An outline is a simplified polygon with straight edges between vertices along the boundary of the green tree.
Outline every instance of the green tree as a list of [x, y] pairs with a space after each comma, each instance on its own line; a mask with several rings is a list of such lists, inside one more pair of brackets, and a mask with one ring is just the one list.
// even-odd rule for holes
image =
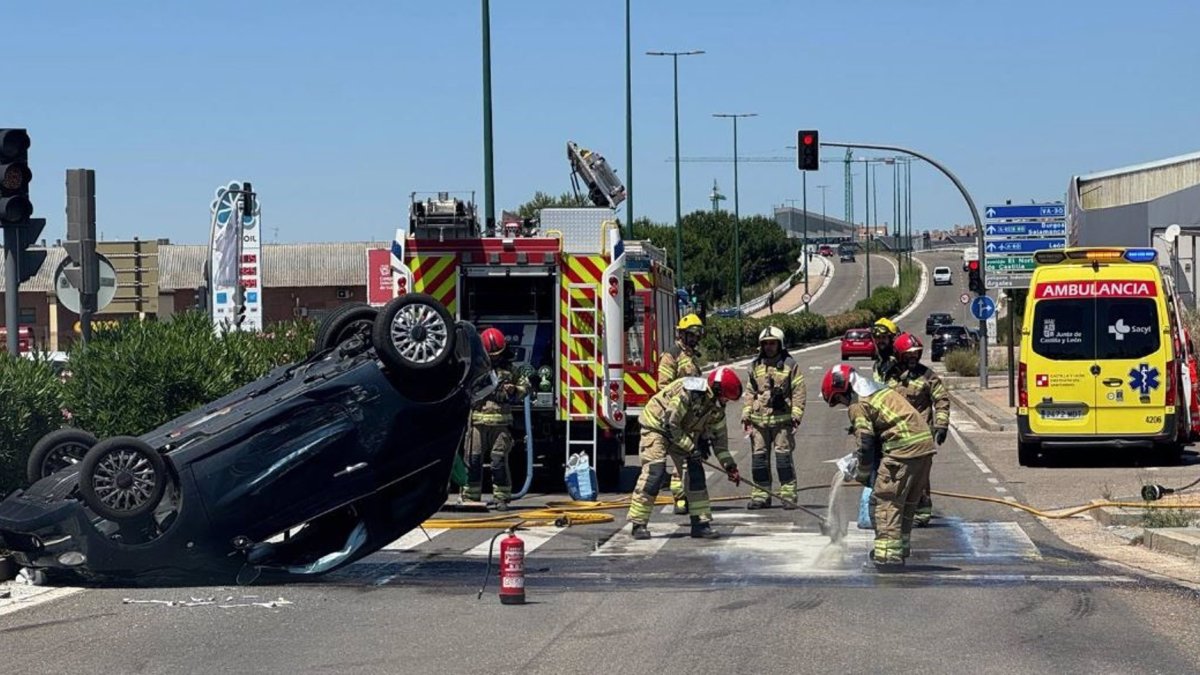
[[589, 207], [594, 205], [584, 195], [577, 195], [572, 192], [564, 193], [556, 197], [537, 190], [531, 200], [518, 206], [515, 211], [521, 218], [529, 218], [536, 217], [541, 209], [547, 208], [580, 207]]

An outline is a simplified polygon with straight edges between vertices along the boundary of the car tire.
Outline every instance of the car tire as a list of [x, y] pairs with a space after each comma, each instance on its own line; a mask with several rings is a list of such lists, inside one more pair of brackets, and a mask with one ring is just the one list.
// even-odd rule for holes
[[158, 506], [167, 488], [168, 478], [166, 462], [160, 453], [138, 437], [118, 436], [97, 443], [85, 456], [80, 465], [79, 494], [85, 505], [102, 518], [118, 522], [134, 521], [150, 516]]
[[97, 444], [97, 439], [93, 434], [77, 428], [63, 428], [51, 432], [42, 437], [34, 446], [26, 463], [27, 481], [32, 484], [68, 466], [81, 462], [91, 448]]
[[317, 352], [333, 349], [356, 335], [362, 334], [365, 339], [369, 339], [378, 310], [364, 303], [351, 303], [337, 307], [323, 319], [316, 333], [314, 348]]
[[1043, 466], [1040, 444], [1018, 440], [1018, 461], [1021, 466], [1033, 467]]
[[399, 373], [410, 372], [426, 373], [438, 369], [447, 363], [454, 351], [456, 336], [454, 319], [443, 305], [429, 295], [418, 293], [409, 293], [392, 300], [379, 311], [372, 330], [372, 338], [377, 354], [386, 367]]

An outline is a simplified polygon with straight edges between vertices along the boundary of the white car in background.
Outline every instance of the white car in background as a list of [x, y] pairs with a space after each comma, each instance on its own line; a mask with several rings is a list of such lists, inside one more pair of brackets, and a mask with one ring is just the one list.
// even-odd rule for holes
[[952, 285], [952, 273], [949, 267], [943, 266], [934, 267], [933, 274], [933, 282], [935, 286], [946, 285]]

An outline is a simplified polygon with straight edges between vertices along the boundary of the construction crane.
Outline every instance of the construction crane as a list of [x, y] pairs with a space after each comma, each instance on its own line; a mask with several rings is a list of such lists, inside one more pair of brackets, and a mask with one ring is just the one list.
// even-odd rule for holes
[[713, 214], [719, 213], [719, 202], [727, 199], [725, 196], [719, 192], [717, 181], [714, 179], [712, 191], [710, 195], [710, 199], [712, 203]]

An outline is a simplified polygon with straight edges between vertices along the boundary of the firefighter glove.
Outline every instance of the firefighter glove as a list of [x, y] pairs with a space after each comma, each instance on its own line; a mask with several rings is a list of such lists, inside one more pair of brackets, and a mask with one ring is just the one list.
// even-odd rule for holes
[[938, 446], [942, 445], [945, 441], [948, 433], [948, 429], [944, 427], [941, 427], [934, 430], [935, 441]]
[[740, 474], [736, 465], [736, 464], [731, 463], [724, 466], [729, 481], [734, 483], [736, 486], [740, 485]]

